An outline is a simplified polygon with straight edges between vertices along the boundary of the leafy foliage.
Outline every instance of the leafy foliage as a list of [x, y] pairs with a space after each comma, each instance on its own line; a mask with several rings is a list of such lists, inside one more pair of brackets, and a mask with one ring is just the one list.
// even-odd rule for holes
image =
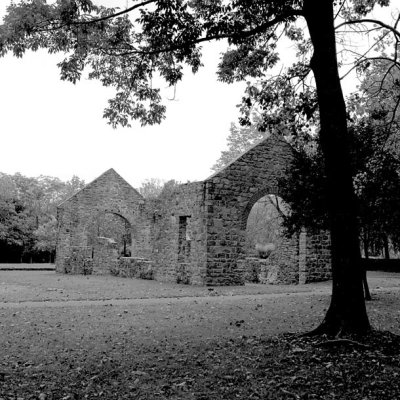
[[381, 125], [372, 124], [362, 120], [358, 125], [358, 134], [355, 138], [359, 149], [357, 172], [354, 177], [354, 185], [359, 204], [360, 223], [362, 228], [361, 233], [364, 243], [364, 247], [374, 247], [381, 250], [389, 238], [395, 249], [399, 248], [400, 240], [400, 214], [398, 208], [400, 197], [400, 163], [399, 154], [392, 149], [385, 146], [386, 134]]
[[144, 180], [138, 190], [139, 192], [144, 198], [149, 199], [153, 199], [158, 197], [161, 193], [163, 187], [165, 183], [164, 181], [158, 178], [150, 178], [145, 180]]
[[161, 179], [157, 178], [151, 178], [143, 181], [141, 187], [138, 189], [140, 194], [147, 199], [156, 199], [161, 196], [166, 196], [172, 193], [180, 184], [180, 183], [174, 180], [165, 181]]
[[262, 77], [265, 69], [274, 65], [278, 60], [275, 42], [278, 38], [273, 25], [292, 21], [299, 12], [299, 2], [295, 0], [265, 3], [259, 0], [251, 2], [243, 0], [227, 3], [220, 0], [212, 2], [201, 0], [138, 1], [125, 10], [96, 6], [90, 0], [58, 1], [50, 5], [44, 0], [26, 1], [16, 4], [12, 3], [7, 9], [8, 13], [0, 27], [0, 56], [10, 52], [20, 58], [28, 50], [36, 51], [40, 48], [47, 48], [51, 53], [62, 52], [68, 55], [59, 65], [62, 79], [76, 83], [85, 71], [90, 79], [97, 79], [105, 86], [113, 86], [117, 92], [103, 113], [111, 125], [129, 126], [130, 119], [137, 119], [143, 124], [161, 123], [165, 113], [165, 107], [162, 103], [159, 89], [153, 87], [153, 78], [160, 77], [172, 86], [182, 79], [184, 63], [196, 72], [201, 65], [201, 49], [198, 44], [206, 41], [227, 39], [231, 47], [221, 61], [219, 75], [222, 80], [229, 81], [243, 79], [247, 76]]
[[25, 244], [29, 243], [34, 229], [34, 222], [27, 212], [23, 205], [16, 199], [6, 199], [0, 198], [0, 241], [11, 246], [23, 248]]
[[34, 235], [36, 240], [34, 245], [34, 249], [43, 252], [54, 254], [55, 252], [57, 236], [57, 220], [54, 215], [49, 215], [48, 221], [43, 223], [34, 231]]
[[[212, 168], [212, 170], [216, 172], [220, 170], [245, 152], [250, 149], [250, 147], [256, 144], [269, 135], [270, 133], [259, 131], [256, 124], [241, 127], [234, 123], [231, 123], [230, 130], [227, 140], [228, 149], [227, 150], [222, 151], [220, 156]], [[253, 120], [257, 120], [257, 116], [255, 115]]]
[[349, 110], [353, 118], [357, 118], [366, 114], [370, 115], [376, 122], [386, 127], [387, 138], [392, 146], [394, 144], [398, 145], [398, 138], [392, 134], [398, 132], [400, 125], [400, 112], [399, 108], [400, 102], [400, 64], [384, 58], [372, 61], [368, 65], [364, 63], [362, 72], [360, 72], [362, 79], [359, 93], [354, 93], [350, 99], [350, 105]]
[[[357, 200], [358, 219], [360, 227], [360, 238], [365, 246], [370, 248], [382, 249], [385, 241], [389, 238], [396, 248], [398, 248], [399, 238], [400, 214], [397, 210], [400, 199], [400, 160], [397, 154], [384, 146], [386, 138], [386, 131], [382, 132], [382, 126], [378, 125], [371, 119], [365, 118], [353, 124], [350, 130], [352, 139], [352, 172], [354, 189]], [[311, 230], [328, 228], [328, 220], [326, 212], [326, 200], [324, 188], [326, 181], [324, 173], [323, 159], [317, 147], [315, 151], [311, 152], [302, 150], [298, 151], [293, 168], [289, 169], [287, 176], [280, 181], [283, 196], [291, 208], [291, 213], [284, 217], [284, 224], [289, 234], [306, 227]]]
[[18, 173], [11, 175], [0, 173], [0, 180], [0, 223], [0, 246], [2, 250], [1, 255], [2, 261], [12, 260], [19, 262], [21, 258], [29, 259], [37, 253], [54, 255], [55, 250], [57, 226], [56, 217], [56, 206], [84, 186], [84, 182], [75, 176], [69, 182], [63, 182], [57, 178], [42, 176], [35, 178], [26, 177]]

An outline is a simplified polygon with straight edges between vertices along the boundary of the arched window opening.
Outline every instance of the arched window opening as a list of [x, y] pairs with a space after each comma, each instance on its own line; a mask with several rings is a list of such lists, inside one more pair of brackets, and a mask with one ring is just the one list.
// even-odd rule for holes
[[289, 211], [289, 207], [278, 195], [268, 194], [254, 203], [250, 202], [246, 211], [248, 212], [247, 216], [244, 246], [244, 263], [245, 281], [257, 283], [286, 284], [297, 283], [299, 278], [299, 241], [297, 235], [290, 238], [285, 235], [284, 229], [282, 224], [283, 218]]
[[256, 202], [251, 209], [247, 219], [246, 230], [245, 250], [247, 256], [263, 259], [267, 259], [272, 252], [277, 249], [282, 241], [283, 235], [283, 229], [282, 224], [283, 216], [287, 214], [288, 210], [288, 206], [279, 196], [271, 194], [263, 197]]
[[87, 229], [88, 237], [88, 245], [94, 249], [97, 244], [98, 238], [106, 238], [115, 242], [119, 256], [126, 257], [131, 256], [132, 234], [131, 225], [127, 219], [118, 214], [110, 212], [103, 212], [105, 213], [100, 213], [92, 220]]

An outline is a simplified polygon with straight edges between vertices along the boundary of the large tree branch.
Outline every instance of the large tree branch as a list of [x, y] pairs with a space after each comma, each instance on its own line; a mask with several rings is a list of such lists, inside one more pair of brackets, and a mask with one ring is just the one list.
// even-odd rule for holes
[[[199, 38], [189, 41], [185, 41], [170, 45], [162, 48], [150, 49], [143, 48], [139, 50], [132, 47], [131, 49], [118, 53], [114, 53], [115, 56], [126, 56], [136, 54], [149, 55], [153, 55], [175, 51], [183, 48], [187, 48], [200, 43], [213, 41], [214, 40], [230, 39], [237, 40], [244, 39], [265, 32], [270, 28], [284, 22], [291, 17], [303, 16], [303, 12], [300, 10], [290, 10], [275, 18], [255, 27], [255, 28], [238, 32], [232, 32], [228, 33], [211, 35]], [[128, 13], [138, 8], [151, 3], [155, 3], [159, 0], [147, 0], [126, 9], [120, 12], [99, 18], [85, 21], [78, 21], [70, 23], [70, 25], [82, 25], [96, 23], [114, 18], [121, 15]], [[47, 28], [40, 28], [37, 32], [48, 32], [57, 30], [65, 26], [65, 24]]]
[[130, 7], [116, 13], [101, 17], [97, 18], [95, 18], [83, 21], [77, 21], [72, 23], [71, 25], [88, 24], [96, 23], [104, 21], [115, 18], [122, 15], [127, 14], [134, 10], [144, 6], [153, 3], [155, 3], [159, 0], [147, 0], [140, 3], [134, 5]]
[[288, 18], [292, 16], [301, 16], [302, 12], [293, 10], [295, 11], [287, 13], [283, 16], [276, 18], [247, 31], [236, 32], [221, 34], [211, 35], [180, 43], [173, 44], [162, 48], [151, 49], [147, 50], [144, 48], [140, 50], [134, 49], [119, 53], [114, 55], [123, 56], [121, 57], [135, 54], [149, 55], [153, 55], [175, 51], [183, 48], [187, 48], [200, 43], [214, 41], [212, 40], [233, 39], [244, 39], [264, 32], [268, 29], [280, 23], [283, 23]]
[[178, 50], [184, 47], [189, 47], [197, 44], [214, 40], [229, 39], [229, 38], [234, 40], [245, 39], [252, 36], [262, 33], [266, 31], [270, 28], [284, 22], [289, 18], [295, 16], [301, 16], [304, 14], [299, 10], [292, 10], [294, 11], [288, 12], [281, 16], [268, 21], [252, 29], [244, 31], [238, 32], [227, 33], [223, 34], [206, 36], [182, 43], [173, 44], [164, 48], [155, 49], [147, 51], [145, 50], [137, 51], [137, 53], [146, 54], [150, 55], [163, 53]]

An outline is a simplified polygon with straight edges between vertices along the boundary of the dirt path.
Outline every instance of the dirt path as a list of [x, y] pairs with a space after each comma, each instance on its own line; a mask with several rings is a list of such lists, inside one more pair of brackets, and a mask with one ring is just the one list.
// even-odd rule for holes
[[[86, 292], [78, 296], [68, 296], [68, 285], [64, 286], [63, 293], [55, 292], [56, 298], [49, 298], [43, 280], [37, 289], [38, 299], [32, 300], [29, 291], [26, 297], [20, 297], [19, 301], [0, 302], [0, 318], [3, 323], [0, 329], [0, 344], [20, 346], [25, 338], [40, 337], [41, 343], [29, 344], [33, 348], [43, 346], [43, 342], [59, 342], [61, 338], [66, 343], [101, 341], [105, 337], [119, 337], [127, 332], [138, 341], [157, 341], [169, 332], [171, 337], [184, 337], [199, 340], [210, 337], [223, 336], [273, 334], [289, 331], [294, 332], [308, 330], [321, 321], [329, 304], [330, 292], [330, 283], [325, 283], [284, 287], [280, 286], [252, 285], [236, 288], [218, 288], [184, 287], [145, 281], [134, 281], [124, 280], [130, 289], [140, 288], [130, 292], [130, 297], [121, 297], [128, 292], [126, 286], [120, 287], [121, 279], [91, 280], [93, 290], [97, 289], [97, 298], [90, 292], [91, 299]], [[395, 331], [399, 330], [396, 319], [400, 314], [392, 315], [393, 309], [399, 301], [400, 279], [395, 277], [377, 275], [370, 277], [371, 292], [374, 298], [380, 300], [367, 303], [373, 324], [380, 327], [387, 323], [388, 317], [392, 318]], [[103, 284], [108, 284], [108, 291], [114, 290], [114, 298], [98, 298]]]
[[[138, 306], [172, 304], [187, 303], [195, 303], [199, 304], [210, 303], [217, 303], [215, 304], [240, 302], [247, 300], [259, 301], [282, 298], [292, 296], [328, 295], [330, 292], [329, 286], [306, 291], [279, 293], [251, 294], [244, 295], [242, 294], [228, 296], [228, 295], [191, 296], [151, 298], [136, 298], [114, 299], [68, 300], [23, 301], [17, 302], [0, 302], [0, 308], [23, 308], [27, 307], [31, 308], [54, 307], [106, 306]], [[392, 290], [400, 290], [397, 287]]]
[[[271, 285], [249, 284], [237, 287], [216, 287], [212, 288], [196, 286], [181, 285], [151, 281], [130, 279], [108, 276], [63, 275], [48, 271], [0, 271], [0, 303], [39, 302], [89, 300], [139, 299], [150, 298], [202, 297], [215, 296], [227, 296], [309, 292], [321, 290], [331, 292], [331, 282], [325, 282], [302, 285]], [[400, 288], [400, 274], [369, 272], [368, 277], [371, 290], [379, 290], [386, 287]]]
[[[81, 300], [57, 300], [8, 302], [0, 302], [0, 308], [21, 308], [72, 307], [111, 306], [140, 306], [172, 304], [187, 303], [202, 304], [214, 303], [220, 305], [223, 303], [239, 303], [245, 300], [260, 301], [293, 297], [318, 296], [330, 294], [330, 288], [326, 287], [307, 291], [303, 291], [288, 293], [274, 293], [247, 295], [223, 296], [191, 297], [176, 297], [170, 298], [166, 297], [158, 298], [105, 299]], [[374, 295], [385, 293], [398, 293], [400, 288], [396, 286], [394, 287], [386, 287], [372, 290]]]

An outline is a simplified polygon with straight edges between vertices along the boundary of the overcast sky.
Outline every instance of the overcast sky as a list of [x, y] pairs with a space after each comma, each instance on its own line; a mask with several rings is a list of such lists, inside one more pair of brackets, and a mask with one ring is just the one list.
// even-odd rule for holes
[[[167, 107], [167, 118], [160, 126], [142, 127], [134, 122], [131, 128], [112, 129], [102, 117], [103, 110], [112, 94], [112, 90], [104, 88], [96, 81], [83, 80], [76, 85], [60, 81], [57, 63], [63, 58], [62, 54], [50, 55], [45, 51], [27, 54], [20, 60], [10, 55], [0, 59], [0, 133], [1, 145], [0, 172], [12, 174], [18, 172], [28, 176], [48, 175], [67, 180], [75, 174], [89, 182], [108, 169], [112, 167], [136, 188], [145, 178], [175, 179], [182, 182], [204, 179], [211, 173], [210, 169], [224, 148], [231, 122], [236, 122], [239, 114], [236, 106], [240, 101], [244, 85], [228, 85], [217, 82], [215, 73], [220, 52], [226, 47], [220, 43], [204, 51], [206, 66], [195, 75], [189, 72], [177, 87], [175, 101], [164, 100]], [[4, 15], [6, 5], [9, 1], [0, 0], [0, 17]], [[173, 98], [173, 89], [165, 91], [166, 96]]]
[[[111, 167], [137, 188], [145, 178], [175, 179], [184, 182], [204, 179], [211, 173], [210, 169], [225, 147], [231, 122], [237, 122], [239, 112], [236, 106], [240, 101], [245, 84], [229, 85], [217, 82], [215, 73], [220, 54], [225, 48], [224, 43], [217, 43], [204, 49], [204, 67], [195, 76], [189, 71], [177, 88], [174, 102], [167, 99], [173, 96], [173, 89], [164, 90], [167, 109], [167, 117], [160, 126], [146, 127], [133, 123], [131, 128], [112, 129], [102, 117], [103, 110], [113, 93], [111, 89], [104, 88], [96, 81], [82, 80], [75, 85], [60, 81], [57, 63], [63, 59], [63, 54], [50, 55], [43, 51], [28, 53], [20, 60], [9, 55], [0, 59], [0, 140], [1, 145], [0, 172], [12, 174], [16, 172], [29, 176], [50, 175], [66, 180], [75, 175], [89, 182]], [[4, 15], [6, 7], [12, 0], [0, 0], [0, 19]], [[109, 4], [115, 4], [118, 0], [100, 0]], [[119, 0], [124, 6], [127, 0]]]

